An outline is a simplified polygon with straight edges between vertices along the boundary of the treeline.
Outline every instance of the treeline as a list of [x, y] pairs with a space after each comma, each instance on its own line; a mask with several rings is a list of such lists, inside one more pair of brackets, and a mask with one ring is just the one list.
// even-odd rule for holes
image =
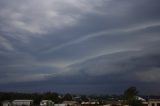
[[[83, 101], [87, 101], [94, 100], [98, 101], [103, 104], [103, 101], [109, 100], [110, 101], [114, 101], [123, 100], [124, 102], [124, 104], [129, 104], [133, 106], [141, 106], [141, 101], [137, 100], [136, 96], [138, 96], [138, 92], [136, 88], [137, 87], [128, 87], [130, 88], [126, 89], [122, 95], [98, 95], [100, 96], [94, 95], [75, 95], [67, 93], [68, 94], [59, 94], [55, 92], [38, 93], [25, 93], [9, 92], [0, 92], [0, 102], [7, 100], [12, 100], [10, 101], [17, 99], [29, 99], [34, 100], [34, 104], [37, 105], [39, 104], [41, 100], [51, 100], [55, 103], [62, 103], [64, 101], [70, 101], [75, 100], [80, 103]], [[151, 96], [139, 96], [147, 100], [150, 99], [160, 99], [160, 96], [155, 96], [149, 95]]]
[[59, 97], [58, 93], [51, 92], [41, 93], [19, 93], [13, 92], [15, 93], [11, 92], [0, 92], [0, 102], [7, 100], [23, 99], [30, 99], [34, 100], [34, 104], [39, 104], [41, 100], [49, 99], [50, 100], [54, 101], [56, 103], [60, 103], [61, 102], [63, 98], [59, 98]]
[[100, 96], [96, 95], [77, 95], [66, 93], [68, 94], [59, 94], [55, 92], [38, 93], [26, 93], [10, 92], [0, 92], [0, 102], [2, 102], [6, 100], [12, 100], [10, 101], [17, 99], [29, 99], [34, 100], [34, 104], [39, 104], [41, 100], [51, 100], [55, 103], [62, 103], [64, 101], [70, 101], [75, 100], [80, 103], [83, 101], [87, 101], [94, 100], [99, 101], [101, 104], [103, 101], [104, 100], [118, 100], [123, 99], [123, 95], [98, 95]]
[[60, 103], [64, 101], [70, 101], [75, 100], [79, 102], [84, 101], [95, 100], [99, 101], [106, 100], [118, 100], [123, 99], [123, 95], [77, 95], [66, 93], [68, 94], [59, 94], [55, 92], [38, 93], [26, 93], [10, 92], [0, 92], [0, 102], [7, 100], [23, 99], [30, 99], [34, 100], [34, 104], [39, 104], [41, 100], [51, 100], [56, 103]]

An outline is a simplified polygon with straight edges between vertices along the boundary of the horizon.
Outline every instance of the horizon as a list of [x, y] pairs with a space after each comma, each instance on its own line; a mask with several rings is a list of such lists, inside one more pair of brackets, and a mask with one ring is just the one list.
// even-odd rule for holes
[[133, 86], [137, 87], [141, 95], [142, 94], [149, 94], [160, 95], [160, 13], [159, 15], [160, 7], [160, 0], [142, 0], [138, 1], [130, 0], [45, 0], [0, 0], [0, 91], [37, 92], [48, 91], [90, 94], [118, 94], [123, 93], [124, 89]]

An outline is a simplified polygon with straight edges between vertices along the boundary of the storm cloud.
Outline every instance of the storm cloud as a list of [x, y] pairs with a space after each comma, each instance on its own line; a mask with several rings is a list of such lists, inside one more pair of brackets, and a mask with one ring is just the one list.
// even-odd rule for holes
[[131, 86], [136, 86], [143, 95], [148, 93], [155, 94], [159, 93], [158, 88], [160, 84], [160, 34], [160, 0], [142, 0], [138, 1], [130, 0], [46, 0], [48, 1], [40, 0], [16, 0], [12, 1], [8, 0], [0, 0], [0, 91], [22, 91], [26, 92], [43, 91], [72, 92], [70, 93], [122, 93], [125, 88]]

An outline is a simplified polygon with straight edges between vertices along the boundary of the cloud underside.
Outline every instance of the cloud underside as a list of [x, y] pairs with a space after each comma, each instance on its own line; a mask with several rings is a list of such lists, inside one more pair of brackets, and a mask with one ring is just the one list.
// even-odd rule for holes
[[158, 93], [158, 87], [160, 79], [160, 23], [160, 4], [159, 0], [146, 0], [136, 1], [120, 0], [122, 1], [114, 0], [60, 0], [29, 0], [25, 1], [15, 0], [14, 2], [7, 0], [0, 0], [0, 74], [0, 86], [4, 86], [0, 90], [17, 91], [34, 91], [35, 87], [38, 91], [53, 90], [60, 92], [89, 93], [120, 93], [125, 88], [132, 85], [138, 86], [142, 93]]

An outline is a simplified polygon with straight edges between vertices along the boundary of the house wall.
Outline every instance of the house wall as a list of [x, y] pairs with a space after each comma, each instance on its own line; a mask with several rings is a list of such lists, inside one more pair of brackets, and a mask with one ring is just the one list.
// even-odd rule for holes
[[54, 106], [54, 102], [53, 102], [50, 100], [45, 100], [47, 101], [42, 101], [40, 102], [40, 106]]
[[9, 103], [3, 103], [3, 106], [11, 106], [11, 104]]
[[24, 106], [22, 105], [29, 106], [30, 106], [34, 103], [31, 101], [13, 101], [12, 104], [14, 106]]
[[68, 106], [65, 104], [54, 104], [54, 106]]
[[160, 101], [149, 101], [148, 104], [148, 106], [160, 106]]

